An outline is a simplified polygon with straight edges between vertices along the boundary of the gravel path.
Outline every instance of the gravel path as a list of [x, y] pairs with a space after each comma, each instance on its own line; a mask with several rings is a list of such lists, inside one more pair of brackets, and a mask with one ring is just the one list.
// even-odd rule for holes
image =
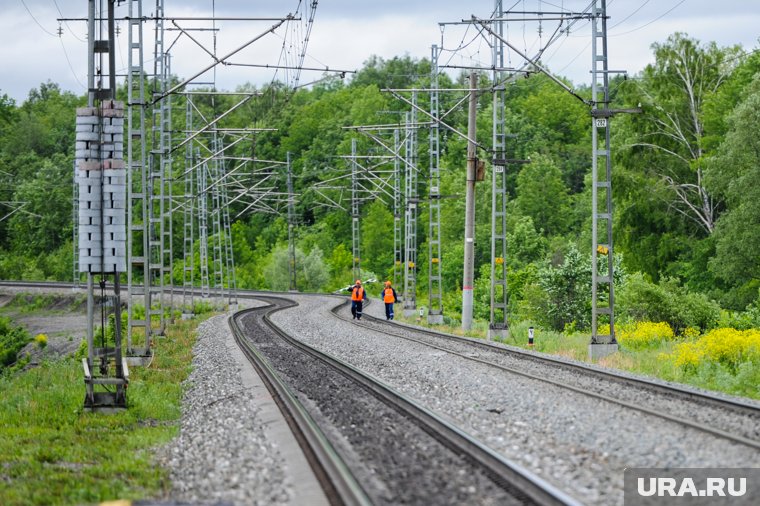
[[[329, 310], [336, 305], [336, 298], [301, 296], [292, 296], [301, 306], [274, 314], [272, 319], [285, 330], [312, 345], [362, 369], [442, 415], [452, 420], [500, 453], [526, 467], [585, 503], [603, 505], [622, 504], [623, 469], [627, 467], [750, 467], [760, 462], [760, 452], [687, 428], [576, 393], [503, 372], [401, 339], [335, 319]], [[372, 315], [382, 312], [381, 304], [373, 304], [368, 308]]]

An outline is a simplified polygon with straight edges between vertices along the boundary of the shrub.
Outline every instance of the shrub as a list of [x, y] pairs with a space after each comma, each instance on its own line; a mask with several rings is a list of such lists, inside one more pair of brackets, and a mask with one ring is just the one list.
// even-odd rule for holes
[[637, 350], [649, 348], [659, 344], [663, 341], [674, 339], [675, 335], [670, 325], [666, 322], [656, 322], [643, 321], [633, 324], [623, 325], [619, 325], [616, 330], [616, 336], [620, 344], [628, 348]]
[[44, 334], [40, 333], [35, 336], [34, 340], [38, 347], [42, 349], [44, 349], [47, 345], [48, 341], [48, 337]]
[[688, 327], [698, 328], [703, 331], [713, 327], [717, 324], [720, 314], [720, 307], [704, 295], [689, 292], [684, 288], [679, 286], [675, 280], [666, 280], [656, 284], [646, 280], [641, 273], [635, 273], [627, 278], [625, 283], [618, 292], [617, 303], [618, 314], [620, 318], [638, 321], [646, 321], [667, 322], [676, 333], [681, 333]]
[[739, 330], [731, 328], [719, 328], [711, 331], [695, 341], [682, 343], [676, 346], [673, 354], [662, 357], [672, 360], [676, 366], [689, 370], [709, 362], [721, 364], [728, 367], [731, 371], [736, 372], [742, 363], [754, 361], [760, 361], [760, 330], [755, 329], [745, 330]]
[[26, 330], [22, 327], [13, 325], [9, 319], [4, 317], [0, 317], [0, 371], [3, 369], [12, 365], [17, 361], [17, 354], [23, 347], [31, 341], [31, 338]]

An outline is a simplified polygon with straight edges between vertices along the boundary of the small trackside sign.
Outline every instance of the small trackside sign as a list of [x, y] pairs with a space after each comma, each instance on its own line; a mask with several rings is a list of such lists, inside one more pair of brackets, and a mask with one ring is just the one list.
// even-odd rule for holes
[[627, 468], [624, 472], [624, 506], [741, 506], [760, 505], [760, 468], [634, 468]]

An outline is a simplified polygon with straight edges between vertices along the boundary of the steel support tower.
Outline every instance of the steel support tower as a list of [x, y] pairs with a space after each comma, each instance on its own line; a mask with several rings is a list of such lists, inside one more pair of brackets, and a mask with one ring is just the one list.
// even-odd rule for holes
[[[225, 267], [227, 275], [227, 286], [228, 290], [227, 305], [229, 311], [236, 311], [238, 306], [237, 293], [237, 289], [233, 249], [233, 243], [230, 213], [230, 202], [227, 190], [227, 183], [221, 185], [220, 190], [221, 211], [224, 249]], [[223, 175], [226, 179], [226, 171]]]
[[[182, 301], [182, 319], [190, 319], [193, 315], [194, 307], [194, 283], [195, 267], [194, 263], [195, 213], [195, 207], [193, 168], [194, 162], [192, 144], [188, 141], [185, 145], [185, 169], [183, 175], [184, 179], [183, 218], [183, 278]], [[193, 127], [192, 103], [191, 97], [186, 96], [186, 130], [188, 137]]]
[[[399, 281], [403, 275], [402, 262], [403, 264], [403, 248], [402, 250], [403, 238], [402, 220], [403, 214], [403, 200], [401, 186], [401, 158], [400, 154], [401, 148], [400, 133], [397, 127], [394, 131], [394, 143], [393, 152], [394, 156], [393, 183], [393, 205], [394, 227], [394, 255], [393, 278], [393, 285], [398, 287]], [[403, 293], [399, 296], [403, 300]]]
[[[171, 323], [174, 305], [172, 273], [173, 253], [172, 239], [173, 235], [173, 185], [172, 132], [172, 95], [167, 95], [160, 102], [162, 122], [160, 133], [161, 137], [161, 169], [163, 176], [163, 188], [161, 193], [162, 203], [162, 285], [164, 289], [162, 296], [162, 307], [165, 302], [163, 298], [168, 297], [168, 314], [162, 314], [163, 325]], [[163, 88], [167, 89], [170, 85], [171, 73], [171, 55], [165, 51], [162, 55], [163, 63], [161, 79]]]
[[287, 178], [286, 182], [287, 188], [287, 207], [288, 229], [288, 260], [289, 282], [289, 290], [294, 292], [297, 291], [296, 257], [295, 244], [295, 214], [292, 176], [291, 153], [287, 152], [286, 158], [287, 166]]
[[[80, 189], [78, 200], [78, 271], [87, 273], [87, 357], [82, 359], [85, 389], [84, 409], [90, 411], [107, 411], [127, 408], [128, 367], [122, 346], [120, 276], [127, 268], [126, 220], [127, 174], [123, 156], [124, 104], [116, 101], [115, 38], [115, 0], [107, 0], [107, 14], [98, 11], [95, 0], [88, 0], [88, 106], [76, 110], [75, 178]], [[100, 322], [99, 335], [95, 335], [94, 323], [96, 302], [100, 309]], [[99, 275], [98, 296], [94, 285], [95, 275]], [[113, 342], [110, 342], [108, 327], [112, 330]], [[108, 276], [112, 277], [112, 286], [108, 286]]]
[[443, 324], [442, 283], [441, 260], [441, 240], [440, 221], [441, 217], [440, 184], [440, 150], [439, 119], [438, 62], [438, 47], [434, 44], [431, 49], [431, 70], [430, 113], [432, 121], [429, 130], [429, 157], [430, 161], [429, 174], [429, 190], [428, 194], [429, 206], [428, 249], [428, 311], [427, 320], [429, 324]]
[[356, 160], [357, 147], [355, 137], [351, 142], [351, 208], [352, 236], [353, 276], [354, 280], [361, 278], [360, 231], [360, 217], [358, 172], [359, 166]]
[[[223, 250], [224, 244], [223, 237], [220, 187], [223, 173], [222, 162], [218, 155], [213, 157], [210, 164], [211, 200], [212, 205], [210, 215], [212, 222], [212, 233], [211, 237], [212, 245], [212, 269], [214, 284], [212, 293], [217, 295], [220, 302], [224, 300], [224, 269]], [[214, 153], [221, 153], [221, 141], [214, 132], [212, 147]]]
[[[589, 347], [589, 354], [591, 358], [603, 357], [617, 351], [618, 347], [615, 335], [614, 312], [613, 255], [612, 224], [612, 205], [609, 94], [609, 75], [607, 45], [607, 29], [606, 0], [594, 0], [592, 8], [592, 151], [592, 335]], [[600, 327], [606, 323], [609, 327], [609, 333], [599, 333]], [[604, 264], [600, 272], [599, 263]]]
[[[128, 263], [127, 276], [129, 299], [128, 305], [127, 354], [133, 364], [147, 363], [152, 355], [151, 346], [152, 335], [151, 320], [149, 312], [152, 303], [151, 278], [148, 266], [149, 262], [148, 181], [147, 177], [146, 116], [143, 28], [142, 0], [128, 0], [128, 46], [127, 99], [128, 145], [127, 149], [128, 191], [128, 224], [127, 237]], [[145, 308], [145, 317], [139, 319], [136, 304], [140, 297]], [[143, 337], [138, 344], [135, 333], [142, 328]]]
[[[206, 161], [197, 164], [196, 173], [198, 211], [199, 249], [199, 261], [201, 284], [201, 297], [207, 301], [210, 296], [210, 283], [208, 263], [208, 244], [209, 240], [208, 231], [208, 169]], [[196, 156], [200, 159], [199, 149], [196, 149]]]
[[168, 89], [168, 83], [165, 79], [164, 24], [163, 0], [156, 0], [153, 86], [152, 101], [152, 145], [150, 151], [148, 185], [148, 271], [151, 282], [149, 289], [151, 293], [151, 307], [145, 307], [146, 327], [153, 327], [154, 318], [158, 320], [157, 335], [164, 335], [166, 323], [163, 309], [164, 301], [164, 267], [165, 257], [164, 246], [166, 225], [165, 220], [165, 191], [166, 179], [164, 161], [168, 154], [169, 146], [165, 146], [168, 114], [164, 95]]
[[492, 38], [493, 60], [493, 105], [492, 146], [493, 150], [492, 171], [491, 263], [490, 314], [488, 339], [508, 337], [507, 282], [506, 258], [507, 252], [506, 207], [507, 200], [506, 175], [507, 169], [505, 119], [504, 54], [503, 32], [504, 28], [502, 0], [495, 0], [493, 29], [495, 34]]
[[412, 316], [417, 312], [416, 295], [417, 245], [417, 215], [418, 209], [416, 154], [417, 147], [416, 104], [416, 92], [412, 92], [412, 109], [406, 113], [405, 151], [404, 155], [405, 167], [405, 234], [404, 299], [403, 303], [404, 313], [406, 317]]

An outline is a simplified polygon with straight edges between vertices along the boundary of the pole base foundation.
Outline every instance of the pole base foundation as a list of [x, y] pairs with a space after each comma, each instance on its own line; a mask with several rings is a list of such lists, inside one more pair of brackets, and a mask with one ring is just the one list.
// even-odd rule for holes
[[181, 319], [184, 320], [189, 320], [194, 318], [194, 314], [192, 313], [182, 313], [181, 315]]
[[403, 312], [404, 317], [413, 317], [418, 315], [418, 311], [414, 308], [405, 309], [404, 307]]
[[433, 314], [429, 313], [427, 316], [427, 320], [428, 324], [435, 325], [440, 325], [444, 323], [443, 316], [442, 314]]
[[128, 351], [128, 355], [124, 357], [126, 361], [129, 366], [146, 366], [152, 362], [153, 356], [153, 351], [149, 349], [143, 348], [135, 348]]
[[495, 338], [502, 340], [506, 339], [510, 337], [510, 333], [508, 328], [502, 327], [501, 328], [497, 327], [489, 327], [487, 335], [488, 340], [492, 340]]
[[590, 360], [597, 360], [613, 354], [617, 352], [619, 348], [618, 343], [608, 343], [604, 344], [589, 344], [588, 351]]
[[83, 408], [86, 412], [109, 413], [121, 412], [127, 409], [126, 393], [123, 385], [118, 385], [116, 393], [106, 392], [95, 392], [91, 397], [86, 394]]

